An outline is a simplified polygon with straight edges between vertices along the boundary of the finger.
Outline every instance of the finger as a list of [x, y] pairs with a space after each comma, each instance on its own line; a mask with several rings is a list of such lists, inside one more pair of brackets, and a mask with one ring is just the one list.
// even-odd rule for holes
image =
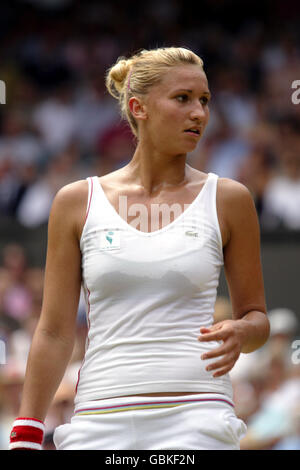
[[214, 378], [219, 377], [228, 373], [229, 373], [232, 368], [233, 368], [234, 364], [230, 364], [232, 365], [226, 365], [228, 366], [224, 367], [213, 373], [213, 376]]
[[202, 334], [198, 338], [198, 340], [202, 342], [213, 341], [218, 341], [223, 340], [228, 337], [228, 332], [220, 329], [216, 331]]
[[206, 370], [209, 371], [219, 369], [230, 366], [228, 367], [232, 368], [235, 363], [237, 359], [237, 354], [236, 356], [235, 352], [231, 352], [230, 354], [226, 354], [222, 359], [216, 362], [212, 363], [210, 363], [207, 367], [206, 365]]
[[201, 355], [201, 359], [203, 360], [210, 359], [217, 357], [222, 356], [226, 354], [230, 353], [233, 347], [232, 345], [228, 345], [222, 344], [221, 346], [214, 349]]
[[201, 333], [204, 334], [212, 331], [210, 330], [212, 329], [210, 329], [206, 327], [201, 327], [200, 330]]
[[201, 327], [200, 330], [201, 333], [206, 333], [216, 331], [220, 329], [221, 329], [222, 326], [221, 323], [217, 323], [219, 324], [215, 324], [210, 327]]
[[211, 371], [213, 370], [220, 369], [229, 365], [229, 364], [228, 360], [223, 360], [213, 363], [209, 364], [206, 368], [207, 371]]

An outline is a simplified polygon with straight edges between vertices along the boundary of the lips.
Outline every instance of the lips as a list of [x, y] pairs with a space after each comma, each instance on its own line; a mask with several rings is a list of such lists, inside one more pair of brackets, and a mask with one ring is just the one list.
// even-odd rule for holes
[[183, 132], [193, 135], [198, 136], [200, 136], [200, 129], [196, 127], [192, 127], [192, 128], [187, 129]]

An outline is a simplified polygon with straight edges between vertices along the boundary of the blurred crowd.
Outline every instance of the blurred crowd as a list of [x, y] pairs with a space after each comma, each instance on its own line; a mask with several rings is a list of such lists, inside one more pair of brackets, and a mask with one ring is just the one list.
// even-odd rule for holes
[[[234, 1], [203, 0], [198, 15], [194, 14], [179, 0], [150, 0], [125, 2], [58, 0], [54, 2], [26, 0], [1, 4], [0, 33], [0, 79], [6, 83], [6, 105], [0, 105], [0, 222], [9, 218], [26, 227], [34, 228], [46, 223], [54, 196], [63, 185], [93, 175], [102, 175], [121, 167], [129, 161], [134, 152], [135, 142], [126, 123], [121, 121], [117, 104], [105, 91], [105, 72], [121, 56], [130, 54], [142, 48], [173, 45], [189, 47], [203, 58], [212, 94], [210, 121], [203, 139], [188, 161], [194, 168], [238, 180], [247, 186], [254, 197], [262, 230], [300, 230], [300, 105], [292, 102], [293, 82], [300, 79], [300, 29], [296, 22], [300, 12], [299, 3], [292, 0], [276, 1], [267, 10], [263, 2], [236, 2], [234, 15], [229, 14]], [[274, 312], [272, 335], [267, 345], [256, 353], [242, 356], [232, 374], [238, 414], [247, 422], [248, 432], [241, 446], [246, 449], [300, 448], [300, 367], [292, 359], [292, 346], [297, 330], [297, 312], [281, 309]], [[1, 254], [0, 283], [0, 448], [6, 448], [11, 421], [17, 415], [28, 351], [34, 329], [40, 313], [44, 269], [31, 266], [21, 245], [7, 244]], [[55, 426], [67, 421], [72, 413], [74, 388], [85, 345], [86, 331], [85, 308], [82, 298], [78, 310], [76, 342], [71, 362], [48, 415], [45, 448], [53, 448], [52, 433]], [[219, 319], [229, 314], [227, 299], [218, 299], [216, 313]], [[244, 16], [238, 17], [249, 4], [253, 10]]]
[[[19, 2], [19, 9], [15, 9], [4, 2], [1, 14], [3, 24], [0, 45], [0, 79], [6, 83], [6, 104], [0, 107], [0, 214], [14, 218], [26, 227], [35, 227], [47, 221], [52, 200], [57, 190], [65, 184], [92, 174], [102, 175], [122, 166], [132, 157], [135, 143], [127, 125], [121, 121], [115, 100], [105, 90], [105, 73], [119, 56], [127, 55], [139, 49], [167, 45], [179, 45], [189, 47], [203, 58], [212, 93], [211, 118], [204, 137], [196, 151], [189, 158], [190, 164], [196, 168], [239, 180], [250, 189], [255, 200], [263, 229], [285, 228], [300, 230], [300, 105], [292, 102], [293, 82], [300, 79], [300, 44], [299, 29], [293, 21], [300, 6], [289, 0], [282, 11], [281, 2], [273, 2], [272, 10], [265, 12], [261, 1], [259, 15], [247, 14], [243, 20], [238, 17], [238, 9], [235, 4], [236, 24], [226, 12], [232, 1], [202, 1], [205, 18], [200, 13], [196, 23], [193, 15], [188, 16], [183, 2], [178, 0], [146, 1], [142, 5], [136, 1], [127, 2], [125, 7], [119, 2], [84, 2], [63, 0], [52, 3], [62, 9], [44, 10], [40, 7], [48, 2]], [[219, 10], [218, 22], [214, 22], [214, 9]]]

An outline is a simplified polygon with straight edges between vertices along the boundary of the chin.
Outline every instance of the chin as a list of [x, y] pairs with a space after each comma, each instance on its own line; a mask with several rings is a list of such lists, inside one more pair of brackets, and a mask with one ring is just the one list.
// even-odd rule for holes
[[185, 141], [178, 144], [169, 148], [166, 153], [168, 153], [178, 155], [183, 155], [191, 152], [195, 150], [199, 142], [200, 141], [194, 141], [190, 140], [192, 141]]
[[182, 153], [189, 153], [195, 150], [198, 144], [198, 142], [192, 143], [192, 142], [190, 143], [185, 145], [184, 148], [184, 149]]

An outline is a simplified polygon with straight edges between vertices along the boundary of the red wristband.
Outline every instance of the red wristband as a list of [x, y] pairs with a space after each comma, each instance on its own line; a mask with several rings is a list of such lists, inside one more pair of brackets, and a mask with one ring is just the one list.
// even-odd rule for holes
[[19, 417], [15, 420], [13, 424], [13, 428], [10, 435], [10, 439], [9, 450], [19, 449], [34, 450], [42, 450], [42, 444], [44, 435], [45, 427], [43, 422], [34, 418]]

